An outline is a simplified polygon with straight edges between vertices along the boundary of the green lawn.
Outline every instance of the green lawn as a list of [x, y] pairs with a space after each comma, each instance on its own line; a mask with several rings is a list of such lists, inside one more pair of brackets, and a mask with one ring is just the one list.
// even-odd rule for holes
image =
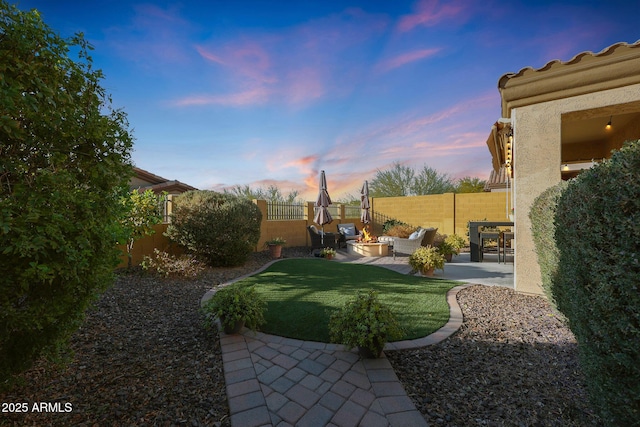
[[357, 290], [373, 289], [378, 291], [380, 299], [390, 307], [407, 333], [403, 339], [412, 339], [426, 336], [443, 326], [449, 320], [449, 311], [445, 293], [460, 282], [404, 275], [381, 267], [342, 263], [320, 259], [291, 259], [277, 262], [262, 272], [238, 282], [233, 286], [254, 285], [267, 302], [268, 310], [265, 314], [266, 324], [260, 329], [264, 332], [281, 336], [329, 343], [328, 322], [330, 313], [355, 296]]

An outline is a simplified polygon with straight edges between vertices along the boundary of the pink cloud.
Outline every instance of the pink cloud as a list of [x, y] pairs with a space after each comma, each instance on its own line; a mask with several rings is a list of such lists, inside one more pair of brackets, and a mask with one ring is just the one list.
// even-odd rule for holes
[[461, 13], [464, 9], [460, 1], [455, 1], [456, 5], [448, 4], [440, 4], [440, 0], [421, 0], [417, 5], [414, 13], [402, 17], [397, 25], [400, 32], [407, 32], [419, 26], [425, 26], [430, 27], [436, 25], [445, 20], [455, 17]]
[[413, 62], [432, 56], [439, 52], [442, 49], [438, 48], [434, 48], [432, 49], [424, 49], [408, 52], [382, 62], [378, 64], [377, 68], [383, 72], [386, 72]]
[[292, 160], [288, 162], [283, 165], [285, 167], [289, 167], [306, 168], [313, 164], [318, 160], [318, 156], [316, 155], [310, 155], [303, 157]]
[[[266, 33], [247, 33], [235, 39], [208, 41], [195, 47], [196, 53], [212, 67], [221, 79], [227, 79], [234, 95], [245, 93], [247, 88], [260, 88], [267, 98], [257, 97], [257, 103], [276, 102], [299, 108], [326, 97], [341, 97], [351, 92], [354, 87], [353, 81], [370, 72], [369, 68], [356, 61], [351, 61], [352, 55], [361, 53], [363, 44], [370, 43], [388, 27], [388, 17], [370, 14], [360, 9], [352, 8], [335, 14], [308, 21], [302, 24]], [[217, 94], [203, 95], [184, 97], [192, 102], [178, 103], [174, 105], [204, 105], [211, 103], [230, 105], [246, 105], [241, 102], [230, 100]]]
[[267, 88], [258, 87], [254, 89], [236, 93], [221, 95], [196, 95], [182, 98], [172, 103], [173, 105], [181, 107], [191, 106], [212, 105], [218, 105], [240, 107], [250, 105], [263, 104], [267, 102], [270, 94]]

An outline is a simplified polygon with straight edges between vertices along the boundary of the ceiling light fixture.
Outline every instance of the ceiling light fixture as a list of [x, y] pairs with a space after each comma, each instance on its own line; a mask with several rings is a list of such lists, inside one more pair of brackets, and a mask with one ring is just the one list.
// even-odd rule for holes
[[611, 122], [612, 116], [610, 116], [610, 119], [605, 127], [606, 130], [610, 130], [612, 127], [612, 120]]

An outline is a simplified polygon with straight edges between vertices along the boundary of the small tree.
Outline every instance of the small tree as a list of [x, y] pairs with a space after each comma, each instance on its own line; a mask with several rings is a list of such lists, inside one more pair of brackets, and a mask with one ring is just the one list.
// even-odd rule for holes
[[132, 268], [132, 252], [135, 241], [147, 235], [151, 235], [155, 233], [153, 226], [160, 223], [162, 218], [159, 207], [162, 198], [166, 197], [166, 192], [161, 196], [156, 195], [152, 190], [147, 190], [143, 192], [136, 190], [132, 190], [127, 196], [122, 198], [121, 203], [125, 206], [126, 214], [121, 220], [128, 259], [128, 268]]
[[168, 228], [166, 234], [169, 238], [182, 245], [211, 266], [233, 266], [242, 265], [256, 246], [260, 236], [260, 226], [262, 215], [257, 205], [244, 198], [207, 190], [185, 192], [176, 198], [171, 223]]
[[[37, 11], [23, 12], [4, 1], [0, 0], [0, 246], [2, 253], [0, 260], [0, 389], [9, 385], [13, 375], [25, 370], [41, 355], [56, 355], [83, 320], [85, 309], [112, 281], [113, 270], [119, 260], [116, 239], [122, 208], [119, 198], [131, 177], [130, 152], [132, 144], [125, 113], [110, 108], [110, 100], [101, 86], [102, 72], [92, 69], [91, 46], [79, 35], [65, 40], [44, 23]], [[70, 57], [70, 51], [77, 52], [77, 60]]]
[[481, 180], [476, 177], [468, 177], [468, 176], [458, 180], [455, 190], [456, 193], [476, 193], [483, 192], [486, 184], [486, 180]]

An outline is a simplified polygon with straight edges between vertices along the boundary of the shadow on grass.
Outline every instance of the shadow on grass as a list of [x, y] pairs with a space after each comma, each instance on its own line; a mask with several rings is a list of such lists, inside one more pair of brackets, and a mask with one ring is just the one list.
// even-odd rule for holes
[[376, 266], [337, 263], [324, 260], [307, 260], [291, 259], [275, 263], [262, 272], [238, 282], [238, 286], [254, 285], [268, 303], [268, 311], [265, 315], [266, 325], [262, 328], [265, 332], [286, 337], [325, 342], [329, 341], [328, 322], [331, 312], [341, 307], [361, 290], [374, 289], [379, 293], [381, 301], [390, 306], [407, 334], [401, 339], [414, 339], [429, 335], [444, 325], [449, 320], [449, 309], [446, 299], [446, 293], [460, 282], [409, 276]]

